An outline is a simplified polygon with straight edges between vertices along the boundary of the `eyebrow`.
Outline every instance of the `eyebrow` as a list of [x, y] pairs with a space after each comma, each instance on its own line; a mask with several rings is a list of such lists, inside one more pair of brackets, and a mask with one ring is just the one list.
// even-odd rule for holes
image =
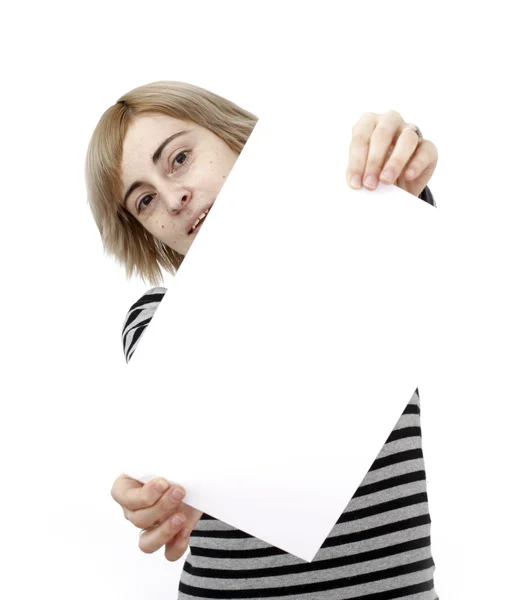
[[[160, 159], [164, 149], [171, 142], [176, 138], [188, 132], [190, 130], [182, 130], [173, 134], [167, 138], [161, 143], [152, 156], [152, 162], [156, 165]], [[129, 188], [126, 193], [123, 200], [123, 205], [125, 208], [128, 199], [132, 192], [142, 185], [143, 185], [143, 181], [135, 181]]]

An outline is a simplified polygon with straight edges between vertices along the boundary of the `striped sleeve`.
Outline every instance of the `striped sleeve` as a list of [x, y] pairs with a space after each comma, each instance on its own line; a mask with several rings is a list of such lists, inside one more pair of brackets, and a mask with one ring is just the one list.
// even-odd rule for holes
[[122, 328], [122, 342], [124, 354], [127, 364], [132, 356], [144, 331], [151, 320], [157, 309], [167, 290], [165, 287], [154, 287], [145, 292], [141, 298], [130, 307], [124, 321]]

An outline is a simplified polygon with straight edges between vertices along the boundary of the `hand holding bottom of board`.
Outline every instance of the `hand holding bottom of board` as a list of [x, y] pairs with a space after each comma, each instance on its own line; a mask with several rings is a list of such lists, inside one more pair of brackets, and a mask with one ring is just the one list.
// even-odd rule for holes
[[142, 530], [139, 539], [139, 549], [148, 554], [154, 553], [165, 545], [165, 558], [170, 561], [175, 561], [182, 557], [188, 548], [190, 534], [204, 513], [181, 502], [187, 492], [182, 487], [174, 484], [170, 485], [164, 478], [156, 478], [144, 484], [122, 473], [115, 481], [112, 487], [111, 494], [113, 498], [123, 509], [125, 518]]

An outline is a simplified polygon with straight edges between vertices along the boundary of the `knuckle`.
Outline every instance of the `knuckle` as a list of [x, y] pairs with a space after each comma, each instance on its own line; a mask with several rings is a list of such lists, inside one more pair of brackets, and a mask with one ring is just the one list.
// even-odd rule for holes
[[358, 128], [354, 129], [353, 127], [353, 133], [351, 142], [351, 146], [363, 146], [367, 144], [368, 143], [368, 139], [366, 135]]
[[382, 165], [381, 164], [380, 160], [376, 156], [372, 156], [367, 159], [367, 160], [365, 168], [365, 172], [370, 173], [375, 173], [379, 171]]
[[144, 523], [142, 523], [142, 519], [135, 513], [134, 513], [127, 517], [130, 522], [135, 526], [141, 529], [144, 529]]
[[437, 158], [438, 154], [438, 150], [436, 145], [432, 142], [428, 140], [424, 140], [423, 144], [424, 143], [426, 143], [427, 147], [427, 150], [430, 150], [430, 154], [432, 155], [434, 159]]
[[120, 477], [118, 477], [113, 484], [111, 489], [110, 492], [111, 497], [117, 502], [119, 502], [119, 489]]
[[393, 133], [390, 128], [384, 125], [379, 125], [374, 131], [373, 136], [377, 139], [384, 140], [384, 141], [393, 139]]
[[386, 113], [386, 114], [392, 117], [394, 117], [398, 119], [403, 120], [401, 115], [398, 111], [391, 109]]
[[370, 112], [363, 112], [357, 120], [354, 126], [358, 126], [361, 124], [365, 123], [373, 118], [374, 114]]
[[407, 134], [407, 136], [410, 142], [412, 142], [416, 145], [418, 145], [418, 139], [416, 135], [412, 129], [408, 127], [404, 129], [403, 130], [400, 134], [401, 135]]
[[139, 515], [135, 512], [134, 512], [129, 516], [129, 520], [137, 527], [141, 529], [145, 529], [151, 525], [149, 524], [148, 524], [146, 519], [145, 519], [140, 515]]
[[399, 177], [402, 173], [404, 169], [406, 166], [405, 162], [401, 161], [393, 163], [389, 163], [385, 168], [385, 169], [389, 169], [393, 171], [395, 173], [396, 177]]
[[420, 156], [416, 156], [412, 161], [412, 167], [418, 170], [422, 170], [427, 166], [428, 162], [424, 157]]
[[402, 170], [406, 164], [406, 160], [403, 158], [399, 156], [391, 156], [384, 168], [389, 168], [398, 170]]

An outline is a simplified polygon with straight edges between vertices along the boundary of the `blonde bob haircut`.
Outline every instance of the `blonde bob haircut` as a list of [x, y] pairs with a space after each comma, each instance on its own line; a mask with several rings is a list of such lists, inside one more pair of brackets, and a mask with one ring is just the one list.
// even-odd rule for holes
[[112, 255], [125, 269], [127, 278], [131, 278], [134, 273], [155, 286], [162, 282], [162, 268], [174, 275], [185, 258], [153, 236], [139, 222], [122, 204], [121, 164], [124, 139], [129, 126], [136, 116], [146, 113], [159, 113], [181, 120], [195, 123], [208, 129], [224, 140], [231, 149], [238, 153], [242, 150], [257, 121], [257, 117], [228, 100], [207, 90], [187, 83], [174, 81], [160, 81], [138, 87], [124, 95], [102, 115], [93, 133], [87, 150], [85, 175], [88, 201], [102, 240], [105, 253]]

